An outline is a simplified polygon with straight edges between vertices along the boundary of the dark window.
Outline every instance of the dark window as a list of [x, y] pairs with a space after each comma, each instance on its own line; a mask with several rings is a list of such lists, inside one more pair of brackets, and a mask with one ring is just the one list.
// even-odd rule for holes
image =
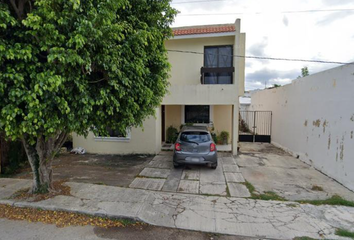
[[126, 132], [123, 132], [123, 133], [117, 130], [113, 130], [112, 128], [108, 127], [106, 129], [108, 133], [108, 136], [101, 136], [100, 134], [100, 137], [120, 137], [125, 138], [126, 136]]
[[222, 68], [225, 70], [217, 71], [204, 72], [204, 84], [232, 84], [233, 64], [233, 50], [232, 46], [213, 46], [211, 47], [209, 46], [204, 48], [204, 68], [206, 69], [215, 68], [215, 70], [218, 68]]
[[185, 108], [185, 123], [209, 123], [210, 121], [210, 106], [208, 105], [186, 105]]
[[180, 140], [186, 142], [197, 142], [195, 143], [209, 142], [211, 140], [209, 134], [206, 132], [183, 132], [181, 135]]

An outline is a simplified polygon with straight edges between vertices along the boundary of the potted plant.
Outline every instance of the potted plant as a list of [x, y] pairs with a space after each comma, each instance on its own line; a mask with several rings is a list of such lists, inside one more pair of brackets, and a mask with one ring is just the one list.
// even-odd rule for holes
[[221, 137], [219, 137], [223, 145], [227, 145], [228, 143], [229, 137], [229, 133], [226, 131], [221, 131], [220, 136]]

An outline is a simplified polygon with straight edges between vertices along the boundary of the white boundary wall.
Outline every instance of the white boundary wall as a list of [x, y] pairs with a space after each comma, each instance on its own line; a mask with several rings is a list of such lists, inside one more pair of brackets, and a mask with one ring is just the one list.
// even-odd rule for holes
[[332, 69], [295, 80], [290, 84], [279, 88], [260, 91], [252, 95], [252, 101], [250, 110], [268, 110], [273, 111], [272, 134], [272, 143], [286, 150], [317, 169], [335, 179], [350, 189], [354, 191], [354, 64]]

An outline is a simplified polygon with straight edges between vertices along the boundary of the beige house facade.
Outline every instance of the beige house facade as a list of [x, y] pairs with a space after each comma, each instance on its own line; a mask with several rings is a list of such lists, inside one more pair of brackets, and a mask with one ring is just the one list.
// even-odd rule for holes
[[165, 46], [168, 51], [168, 57], [171, 65], [169, 93], [164, 98], [161, 104], [156, 110], [155, 116], [146, 119], [142, 128], [131, 128], [123, 137], [113, 133], [111, 137], [99, 137], [90, 133], [87, 138], [73, 134], [73, 141], [74, 147], [84, 147], [88, 153], [111, 154], [131, 154], [135, 153], [156, 154], [161, 151], [161, 147], [166, 140], [166, 132], [168, 127], [172, 126], [179, 129], [182, 124], [191, 123], [212, 127], [216, 134], [226, 130], [230, 136], [230, 150], [235, 155], [237, 154], [239, 105], [239, 97], [244, 94], [245, 59], [239, 56], [245, 56], [245, 33], [240, 32], [240, 20], [238, 19], [232, 24], [182, 27], [173, 29], [174, 37], [165, 42]]

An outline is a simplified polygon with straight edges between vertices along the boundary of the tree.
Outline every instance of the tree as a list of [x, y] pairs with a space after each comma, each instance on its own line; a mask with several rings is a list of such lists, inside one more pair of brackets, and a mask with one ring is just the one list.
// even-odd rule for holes
[[298, 78], [309, 76], [309, 72], [308, 67], [305, 67], [301, 68], [301, 76], [298, 76]]
[[71, 131], [86, 136], [90, 130], [96, 134], [107, 135], [106, 127], [122, 131], [129, 127], [141, 126], [146, 117], [154, 114], [154, 110], [160, 103], [167, 90], [169, 65], [164, 42], [172, 33], [170, 26], [177, 12], [170, 5], [170, 0], [8, 0], [0, 2], [0, 114], [0, 130], [4, 131], [7, 138], [18, 139], [22, 141], [33, 172], [33, 193], [53, 190], [52, 181], [52, 160]]

